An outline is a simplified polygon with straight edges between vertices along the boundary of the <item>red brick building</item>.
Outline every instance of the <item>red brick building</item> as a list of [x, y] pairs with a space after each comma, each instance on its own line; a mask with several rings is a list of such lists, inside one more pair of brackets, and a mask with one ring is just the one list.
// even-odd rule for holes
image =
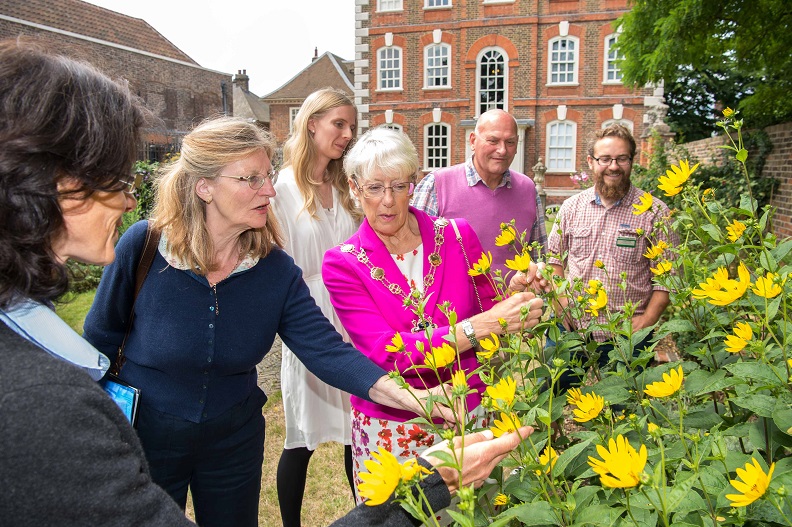
[[179, 143], [180, 138], [196, 123], [209, 116], [232, 113], [233, 103], [231, 75], [203, 68], [143, 20], [131, 17], [78, 0], [3, 0], [0, 4], [0, 39], [22, 36], [46, 42], [55, 50], [90, 62], [113, 78], [127, 80], [132, 92], [138, 95], [155, 116], [147, 135], [147, 143], [141, 151], [141, 157], [159, 158], [163, 150]]
[[468, 137], [479, 114], [491, 108], [501, 108], [513, 114], [518, 121], [521, 143], [512, 168], [530, 175], [540, 156], [548, 169], [546, 179], [547, 194], [565, 195], [564, 187], [570, 187], [569, 173], [585, 168], [585, 146], [590, 132], [617, 120], [632, 129], [637, 139], [643, 136], [653, 108], [662, 105], [662, 90], [628, 90], [622, 83], [616, 52], [611, 48], [619, 36], [613, 22], [628, 9], [628, 0], [356, 0], [355, 96], [362, 115], [361, 129], [385, 124], [405, 130], [421, 153], [423, 172], [464, 161], [470, 155]]
[[272, 92], [261, 97], [261, 101], [269, 106], [270, 118], [270, 131], [281, 146], [291, 133], [291, 127], [297, 112], [307, 96], [319, 89], [330, 87], [340, 90], [346, 93], [352, 98], [354, 94], [353, 79], [353, 65], [351, 61], [345, 60], [327, 51], [320, 56], [316, 50], [311, 63], [283, 85]]

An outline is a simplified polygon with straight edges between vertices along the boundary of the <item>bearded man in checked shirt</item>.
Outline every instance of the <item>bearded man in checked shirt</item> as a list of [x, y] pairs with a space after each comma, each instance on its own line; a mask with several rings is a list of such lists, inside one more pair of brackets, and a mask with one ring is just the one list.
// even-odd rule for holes
[[[634, 205], [640, 205], [644, 191], [632, 185], [630, 177], [637, 144], [628, 129], [621, 125], [616, 124], [595, 133], [589, 144], [587, 162], [593, 174], [594, 186], [566, 200], [561, 207], [547, 243], [548, 262], [554, 269], [555, 274], [570, 279], [580, 278], [585, 284], [595, 279], [602, 283], [608, 295], [608, 311], [620, 311], [629, 300], [636, 306], [632, 322], [633, 332], [654, 325], [670, 302], [668, 290], [655, 282], [650, 268], [658, 263], [644, 256], [648, 248], [662, 240], [670, 246], [676, 245], [678, 239], [667, 224], [670, 213], [665, 203], [654, 197], [650, 210], [636, 215]], [[579, 329], [595, 321], [590, 318], [573, 321], [568, 318], [563, 322], [567, 329]], [[605, 366], [612, 345], [606, 343], [599, 346], [599, 366]], [[611, 337], [605, 331], [596, 331], [591, 336], [602, 344]], [[648, 346], [652, 337], [652, 333], [634, 348], [639, 350]], [[596, 322], [605, 323], [607, 319], [605, 309], [599, 311]], [[568, 388], [572, 378], [565, 376], [560, 383], [561, 390]], [[626, 290], [619, 287], [622, 272], [626, 272]], [[671, 255], [667, 253], [662, 257], [668, 259]]]

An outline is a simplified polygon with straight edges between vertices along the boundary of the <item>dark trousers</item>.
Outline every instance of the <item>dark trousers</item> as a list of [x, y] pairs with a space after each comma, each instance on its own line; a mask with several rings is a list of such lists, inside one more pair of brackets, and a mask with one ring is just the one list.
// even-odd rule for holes
[[[573, 384], [581, 381], [580, 377], [570, 370], [566, 370], [557, 383], [557, 393], [561, 394], [567, 391]], [[613, 343], [603, 343], [596, 346], [596, 353], [598, 353], [597, 364], [598, 368], [602, 369], [608, 362], [610, 352], [614, 349]], [[637, 357], [644, 349], [651, 346], [654, 333], [652, 330], [644, 339], [634, 346], [633, 351], [633, 358]], [[574, 350], [571, 355], [570, 360], [578, 360], [585, 365], [588, 359], [586, 354], [583, 350]], [[545, 345], [545, 349], [555, 346], [555, 342], [548, 337]], [[556, 323], [562, 333], [567, 332], [566, 328], [560, 323]]]
[[196, 522], [202, 527], [257, 527], [265, 433], [265, 424], [261, 409], [266, 399], [263, 393], [258, 390], [245, 401], [234, 406], [220, 416], [202, 423], [194, 423], [141, 405], [138, 420], [138, 433], [149, 464], [153, 481], [161, 487], [184, 509], [186, 505], [187, 489], [191, 490]]

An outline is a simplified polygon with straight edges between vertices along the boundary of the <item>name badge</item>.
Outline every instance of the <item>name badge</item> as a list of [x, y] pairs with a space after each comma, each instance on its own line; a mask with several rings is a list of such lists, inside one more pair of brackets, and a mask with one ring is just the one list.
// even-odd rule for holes
[[616, 244], [617, 247], [635, 248], [637, 244], [636, 238], [632, 237], [627, 237], [621, 236], [617, 237]]

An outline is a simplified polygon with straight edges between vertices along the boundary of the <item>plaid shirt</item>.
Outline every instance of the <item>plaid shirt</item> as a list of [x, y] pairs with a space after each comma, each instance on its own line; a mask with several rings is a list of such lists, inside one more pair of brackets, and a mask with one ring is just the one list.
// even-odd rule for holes
[[[433, 173], [428, 173], [419, 183], [414, 191], [411, 202], [412, 206], [427, 213], [431, 216], [439, 216], [439, 205], [435, 185], [435, 178]], [[537, 241], [543, 248], [547, 246], [547, 238], [544, 217], [540, 217], [541, 205], [541, 200], [537, 192], [536, 203], [537, 218], [531, 230], [529, 242]], [[464, 163], [468, 186], [472, 187], [481, 181], [484, 185], [483, 179], [478, 174], [473, 164], [472, 157]], [[511, 188], [511, 176], [509, 171], [507, 170], [497, 188], [504, 186]], [[532, 258], [537, 259], [537, 255], [532, 250]]]
[[[608, 309], [612, 311], [621, 310], [628, 300], [637, 305], [636, 314], [643, 313], [653, 292], [668, 290], [653, 281], [653, 274], [649, 269], [657, 263], [643, 256], [649, 246], [663, 240], [671, 246], [678, 244], [677, 235], [668, 227], [668, 235], [660, 228], [655, 228], [655, 222], [664, 222], [668, 225], [669, 209], [663, 202], [654, 197], [652, 209], [640, 215], [634, 215], [632, 204], [640, 204], [639, 197], [645, 192], [632, 185], [627, 194], [609, 209], [604, 207], [594, 189], [590, 188], [566, 200], [560, 209], [548, 240], [548, 263], [564, 266], [566, 279], [580, 278], [586, 286], [589, 280], [598, 279], [604, 284], [608, 297]], [[603, 341], [609, 338], [606, 332], [599, 331], [592, 334], [596, 340]], [[626, 291], [619, 287], [621, 272], [627, 272]], [[597, 322], [607, 323], [605, 311], [601, 310]], [[588, 314], [586, 319], [580, 321], [579, 327], [584, 327], [592, 320]], [[604, 263], [604, 269], [597, 268], [594, 264], [598, 259]], [[671, 253], [666, 253], [666, 258], [671, 259]]]

